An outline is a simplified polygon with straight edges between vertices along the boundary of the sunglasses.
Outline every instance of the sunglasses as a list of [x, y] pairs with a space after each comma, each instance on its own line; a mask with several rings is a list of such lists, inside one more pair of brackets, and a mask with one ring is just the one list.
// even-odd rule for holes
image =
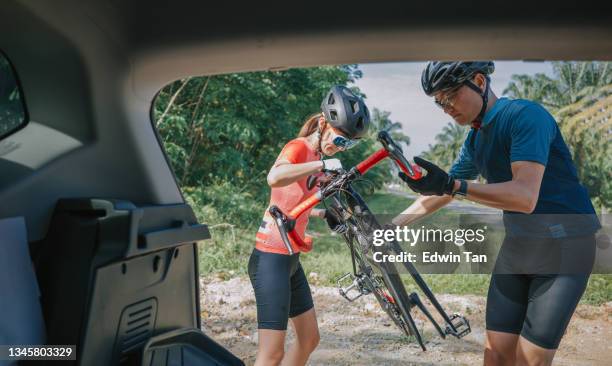
[[458, 88], [452, 90], [447, 93], [446, 94], [442, 99], [438, 100], [439, 99], [434, 99], [434, 103], [439, 107], [442, 109], [446, 109], [454, 107], [455, 100], [459, 90], [462, 87], [458, 87]]
[[349, 139], [335, 132], [332, 128], [330, 131], [333, 144], [339, 149], [342, 150], [346, 150], [351, 148], [358, 144], [360, 140], [354, 139]]

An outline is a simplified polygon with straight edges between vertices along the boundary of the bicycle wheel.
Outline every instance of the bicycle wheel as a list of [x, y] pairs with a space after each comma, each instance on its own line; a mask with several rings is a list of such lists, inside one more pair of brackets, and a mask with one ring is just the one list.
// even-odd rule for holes
[[[331, 207], [339, 213], [338, 217], [345, 217], [344, 222], [348, 229], [345, 239], [357, 263], [358, 272], [366, 274], [368, 291], [373, 293], [382, 308], [407, 337], [414, 336], [421, 348], [425, 350], [422, 338], [410, 313], [412, 303], [407, 293], [400, 276], [392, 263], [376, 262], [373, 258], [376, 252], [388, 250], [387, 248], [374, 246], [372, 238], [375, 229], [381, 229], [380, 225], [359, 194], [350, 187], [345, 190], [346, 196], [344, 200], [334, 199]], [[349, 215], [342, 215], [343, 211]]]
[[400, 276], [391, 264], [374, 262], [373, 258], [374, 252], [382, 248], [371, 246], [368, 237], [358, 223], [352, 227], [353, 235], [359, 245], [357, 246], [360, 250], [356, 254], [357, 264], [362, 272], [367, 274], [367, 280], [366, 284], [375, 296], [381, 307], [388, 315], [402, 332], [408, 337], [414, 336], [417, 341], [423, 350], [425, 350], [423, 340], [410, 313], [412, 305]]

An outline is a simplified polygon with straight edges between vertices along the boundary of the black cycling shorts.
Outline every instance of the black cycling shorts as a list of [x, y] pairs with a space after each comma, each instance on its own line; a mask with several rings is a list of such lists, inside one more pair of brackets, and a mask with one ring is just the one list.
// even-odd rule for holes
[[248, 268], [249, 276], [255, 293], [257, 308], [258, 329], [287, 330], [288, 319], [299, 315], [314, 307], [309, 285], [299, 260], [299, 253], [291, 255], [269, 253], [254, 249], [250, 257]]
[[[547, 349], [557, 349], [568, 324], [576, 307], [586, 288], [593, 265], [595, 252], [595, 236], [591, 236], [565, 239], [505, 239], [499, 254], [491, 279], [488, 294], [486, 312], [486, 330], [519, 334], [534, 344]], [[535, 265], [539, 262], [544, 263], [542, 267], [548, 270], [537, 270]], [[522, 252], [521, 261], [516, 253], [518, 247]], [[530, 272], [525, 273], [525, 263], [529, 263]], [[552, 268], [557, 268], [557, 273], [547, 273]], [[548, 256], [543, 249], [547, 244], [549, 249]]]

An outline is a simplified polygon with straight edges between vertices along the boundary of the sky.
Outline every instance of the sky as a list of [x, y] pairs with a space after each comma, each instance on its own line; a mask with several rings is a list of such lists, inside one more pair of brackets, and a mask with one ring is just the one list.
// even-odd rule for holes
[[[421, 72], [427, 63], [421, 62], [412, 62], [408, 63], [392, 63], [360, 64], [364, 76], [355, 83], [366, 96], [366, 103], [371, 111], [375, 108], [386, 111], [391, 112], [390, 119], [396, 122], [402, 122], [404, 133], [410, 137], [411, 142], [404, 154], [410, 159], [428, 149], [429, 144], [433, 144], [436, 136], [448, 122], [453, 122], [452, 118], [446, 114], [433, 103], [433, 98], [426, 96], [422, 90], [420, 82]], [[491, 86], [497, 96], [503, 96], [502, 92], [508, 84], [513, 74], [529, 74], [544, 73], [552, 77], [552, 63], [546, 62], [496, 61]]]

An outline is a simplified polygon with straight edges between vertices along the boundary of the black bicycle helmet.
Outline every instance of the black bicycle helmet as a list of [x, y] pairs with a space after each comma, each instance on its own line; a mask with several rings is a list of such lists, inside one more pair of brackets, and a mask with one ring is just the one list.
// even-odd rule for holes
[[362, 98], [356, 95], [348, 88], [344, 86], [337, 85], [332, 87], [323, 100], [321, 104], [321, 109], [326, 119], [331, 126], [343, 132], [348, 139], [358, 139], [362, 137], [366, 134], [370, 124], [370, 116], [369, 111]]
[[422, 74], [421, 81], [424, 92], [429, 96], [431, 96], [440, 91], [445, 91], [454, 88], [471, 80], [475, 73], [481, 73], [487, 76], [494, 72], [495, 67], [493, 61], [456, 61], [452, 62], [442, 61], [430, 61], [427, 65]]
[[[437, 92], [450, 90], [464, 84], [480, 95], [482, 99], [482, 106], [478, 115], [471, 123], [473, 131], [469, 142], [473, 146], [476, 133], [480, 128], [486, 109], [488, 102], [489, 80], [489, 75], [494, 72], [495, 67], [493, 61], [430, 61], [426, 67], [422, 74], [421, 81], [423, 89], [428, 96], [432, 96]], [[485, 75], [486, 79], [486, 86], [483, 91], [476, 85], [471, 80], [476, 73], [481, 73]]]

